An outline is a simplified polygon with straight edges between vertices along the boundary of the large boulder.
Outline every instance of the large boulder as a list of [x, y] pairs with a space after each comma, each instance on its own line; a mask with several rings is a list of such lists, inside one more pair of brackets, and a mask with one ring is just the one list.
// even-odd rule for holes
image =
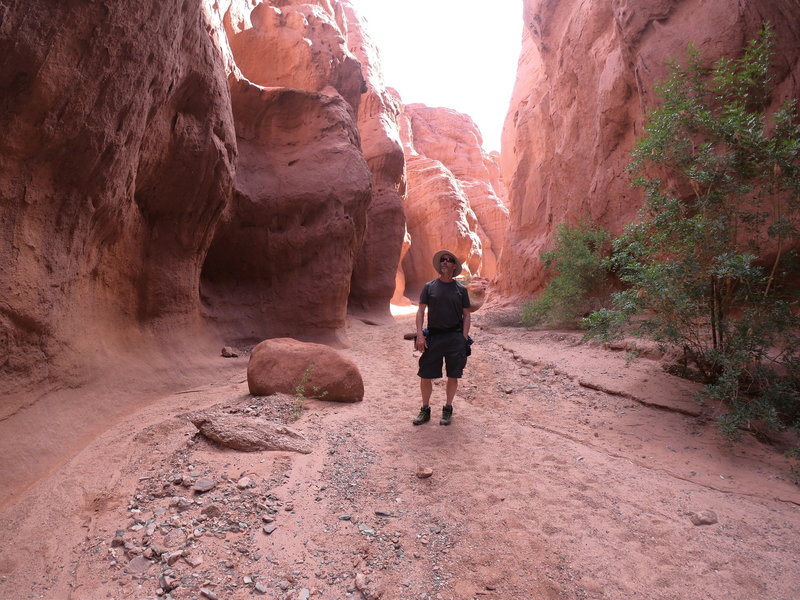
[[364, 394], [364, 385], [360, 372], [355, 364], [335, 350], [325, 345], [303, 342], [289, 338], [277, 338], [263, 341], [253, 349], [247, 369], [248, 387], [252, 395], [271, 395], [276, 393], [297, 394], [307, 398], [314, 398], [342, 402], [351, 402], [362, 401]]
[[690, 41], [701, 51], [709, 65], [721, 57], [738, 57], [747, 41], [753, 39], [765, 21], [773, 25], [776, 37], [773, 105], [800, 96], [800, 24], [797, 0], [741, 0], [733, 10], [730, 0], [619, 0], [611, 3], [605, 0], [525, 0], [523, 45], [514, 92], [503, 132], [501, 164], [511, 209], [510, 226], [499, 269], [498, 289], [507, 296], [527, 295], [543, 287], [547, 277], [539, 255], [550, 248], [557, 224], [590, 219], [615, 234], [636, 217], [641, 201], [641, 191], [632, 189], [625, 169], [636, 138], [642, 135], [645, 116], [658, 100], [654, 87], [667, 76], [666, 61], [683, 56]]

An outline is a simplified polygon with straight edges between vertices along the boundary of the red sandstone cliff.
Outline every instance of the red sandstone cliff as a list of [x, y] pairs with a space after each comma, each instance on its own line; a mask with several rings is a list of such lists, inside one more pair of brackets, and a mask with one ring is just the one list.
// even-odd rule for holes
[[371, 176], [361, 149], [356, 117], [365, 84], [359, 63], [349, 50], [345, 38], [347, 27], [341, 3], [317, 3], [285, 2], [258, 3], [249, 11], [247, 3], [234, 3], [224, 14], [223, 21], [235, 64], [242, 72], [231, 72], [231, 97], [239, 154], [231, 206], [213, 241], [202, 274], [202, 293], [208, 317], [229, 343], [251, 344], [268, 337], [287, 336], [306, 340], [342, 343], [351, 275], [363, 241], [371, 195]]
[[410, 298], [415, 298], [423, 283], [436, 276], [429, 259], [438, 249], [447, 248], [459, 255], [464, 262], [468, 273], [490, 277], [496, 274], [497, 257], [503, 245], [509, 215], [501, 197], [503, 193], [495, 156], [487, 154], [482, 148], [482, 137], [476, 125], [469, 116], [444, 108], [433, 108], [418, 103], [404, 106], [402, 131], [407, 162], [408, 186], [405, 207], [411, 245], [402, 262], [404, 284]]
[[[0, 378], [2, 393], [33, 388], [46, 381], [78, 386], [100, 367], [133, 363], [133, 357], [160, 356], [165, 366], [185, 356], [214, 356], [221, 342], [250, 343], [274, 335], [341, 342], [352, 278], [355, 298], [366, 307], [389, 303], [404, 233], [399, 206], [403, 166], [396, 131], [378, 125], [400, 112], [369, 65], [363, 70], [353, 51], [359, 47], [359, 25], [346, 2], [323, 0], [308, 2], [240, 0], [169, 2], [59, 4], [42, 0], [13, 0], [0, 7], [0, 247]], [[362, 282], [352, 274], [365, 240], [371, 251], [382, 256], [380, 269], [365, 272]]]
[[121, 3], [57, 3], [46, 0], [7, 1], [0, 9], [0, 226], [0, 394], [52, 378], [67, 386], [79, 384], [86, 376], [85, 366], [147, 343], [167, 320], [172, 329], [197, 325], [200, 271], [217, 223], [230, 198], [237, 152], [224, 60], [208, 31], [209, 23], [202, 2], [168, 3], [144, 0], [133, 8]]
[[624, 171], [636, 137], [641, 135], [645, 112], [655, 104], [654, 85], [666, 77], [665, 60], [682, 55], [692, 41], [710, 62], [723, 55], [736, 55], [766, 20], [774, 25], [778, 44], [775, 101], [800, 95], [800, 3], [796, 0], [745, 0], [732, 7], [728, 0], [588, 1], [525, 0], [523, 45], [516, 86], [504, 130], [502, 145], [502, 173], [507, 186], [511, 215], [508, 236], [500, 264], [499, 291], [508, 295], [529, 295], [545, 283], [539, 255], [548, 248], [555, 226], [561, 222], [577, 222], [588, 217], [615, 233], [635, 217], [642, 198], [631, 187]]
[[367, 226], [363, 242], [353, 270], [349, 300], [349, 310], [356, 312], [364, 311], [389, 317], [389, 302], [395, 292], [397, 271], [406, 231], [403, 201], [406, 191], [405, 159], [399, 129], [399, 123], [402, 107], [399, 97], [386, 87], [383, 80], [377, 48], [368, 34], [366, 26], [348, 2], [343, 3], [348, 29], [349, 50], [359, 59], [368, 90], [362, 95], [358, 113], [358, 127], [361, 137], [361, 147], [372, 176], [372, 195], [367, 214]]

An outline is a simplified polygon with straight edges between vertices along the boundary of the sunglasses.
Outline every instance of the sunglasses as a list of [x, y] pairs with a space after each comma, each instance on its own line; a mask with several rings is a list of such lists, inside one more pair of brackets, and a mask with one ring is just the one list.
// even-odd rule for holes
[[441, 257], [440, 259], [440, 263], [443, 262], [447, 262], [455, 264], [456, 262], [457, 261], [453, 258], [449, 257]]

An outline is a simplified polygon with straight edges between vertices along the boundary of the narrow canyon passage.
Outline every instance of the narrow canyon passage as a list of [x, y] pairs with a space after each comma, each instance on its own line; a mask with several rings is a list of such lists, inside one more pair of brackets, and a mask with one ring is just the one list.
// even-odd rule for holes
[[[365, 401], [348, 406], [307, 399], [296, 422], [294, 397], [249, 397], [244, 377], [247, 359], [240, 359], [241, 375], [162, 398], [108, 431], [2, 515], [0, 593], [7, 598], [99, 599], [155, 598], [158, 589], [173, 586], [169, 598], [396, 598], [512, 598], [791, 599], [800, 582], [797, 568], [800, 492], [784, 478], [783, 465], [773, 450], [752, 441], [726, 449], [710, 426], [679, 412], [644, 406], [632, 399], [588, 388], [597, 366], [613, 374], [629, 368], [622, 353], [576, 344], [574, 336], [506, 327], [500, 317], [480, 311], [474, 316], [476, 344], [457, 398], [453, 426], [410, 425], [419, 403], [415, 358], [403, 334], [413, 328], [413, 316], [397, 317], [392, 325], [374, 326], [352, 319], [347, 330], [354, 346], [345, 353], [360, 366], [366, 385]], [[185, 415], [216, 405], [235, 413], [285, 421], [309, 437], [314, 450], [308, 455], [283, 452], [242, 453], [217, 447], [200, 436]], [[204, 476], [214, 480], [215, 488], [202, 494], [182, 485]], [[714, 525], [694, 525], [691, 518], [711, 512], [717, 516]], [[432, 403], [438, 412], [445, 392], [436, 384]], [[665, 373], [659, 384], [666, 389], [676, 381]], [[417, 478], [419, 467], [431, 468], [431, 478]], [[569, 361], [581, 355], [579, 368]]]

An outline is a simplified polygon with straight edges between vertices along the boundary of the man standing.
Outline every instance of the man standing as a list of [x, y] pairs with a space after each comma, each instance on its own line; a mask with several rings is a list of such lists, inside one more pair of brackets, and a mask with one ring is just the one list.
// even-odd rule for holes
[[[450, 425], [453, 409], [452, 403], [467, 360], [468, 337], [471, 323], [470, 302], [466, 287], [454, 279], [461, 271], [461, 261], [451, 252], [442, 249], [433, 256], [433, 267], [439, 274], [438, 278], [426, 283], [421, 293], [416, 318], [416, 347], [422, 354], [419, 360], [419, 371], [422, 406], [418, 415], [413, 421], [413, 425], [420, 425], [430, 420], [430, 399], [433, 387], [433, 379], [441, 378], [443, 360], [446, 367], [447, 380], [446, 389], [446, 402], [439, 425]], [[427, 335], [422, 331], [426, 307], [428, 312], [428, 322]]]

